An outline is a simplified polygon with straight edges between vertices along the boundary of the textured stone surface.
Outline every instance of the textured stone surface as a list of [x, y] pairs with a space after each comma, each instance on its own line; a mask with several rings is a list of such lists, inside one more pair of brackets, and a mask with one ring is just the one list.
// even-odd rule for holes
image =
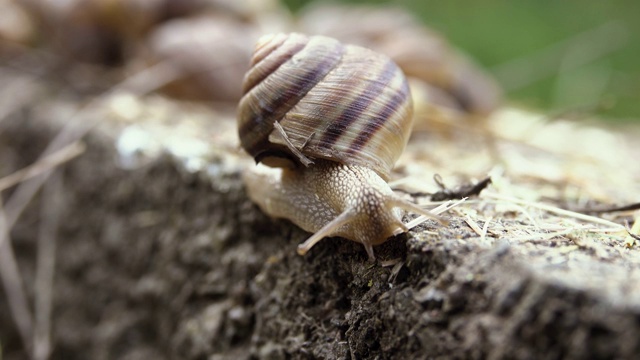
[[[64, 167], [62, 219], [58, 234], [53, 320], [54, 359], [172, 359], [323, 358], [327, 359], [398, 358], [631, 358], [640, 353], [640, 302], [638, 286], [638, 250], [627, 250], [613, 241], [590, 246], [584, 239], [576, 249], [571, 239], [519, 241], [496, 237], [489, 246], [459, 218], [453, 217], [450, 226], [445, 228], [429, 222], [376, 248], [378, 263], [370, 263], [361, 245], [339, 239], [325, 239], [303, 258], [297, 255], [294, 247], [308, 235], [284, 220], [271, 220], [250, 203], [240, 181], [240, 171], [246, 164], [232, 147], [217, 143], [194, 163], [192, 155], [181, 157], [166, 144], [128, 164], [123, 158], [122, 133], [132, 125], [105, 115], [100, 125], [86, 136], [87, 152]], [[32, 163], [63, 122], [50, 115], [58, 113], [37, 107], [12, 114], [0, 124], [0, 149], [5, 173]], [[12, 240], [29, 293], [33, 297], [33, 273], [41, 203], [36, 199], [12, 230]], [[4, 293], [0, 298], [0, 340], [5, 359], [24, 358], [6, 303]], [[153, 128], [194, 137], [209, 136], [211, 124], [194, 116], [188, 120], [193, 131], [184, 131], [158, 121]], [[221, 122], [222, 133], [234, 125]], [[156, 137], [161, 144], [168, 138]]]

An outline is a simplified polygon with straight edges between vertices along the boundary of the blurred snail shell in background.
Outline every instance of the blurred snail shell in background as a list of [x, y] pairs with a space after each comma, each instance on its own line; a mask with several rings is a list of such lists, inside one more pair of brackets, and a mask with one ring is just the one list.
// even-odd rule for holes
[[288, 15], [273, 0], [241, 2], [209, 0], [210, 10], [202, 15], [178, 18], [158, 25], [151, 31], [146, 40], [139, 48], [133, 67], [143, 67], [162, 62], [171, 65], [178, 74], [178, 78], [160, 89], [166, 94], [179, 99], [194, 101], [201, 101], [208, 105], [218, 105], [222, 103], [235, 106], [241, 95], [242, 79], [250, 61], [253, 45], [261, 33], [281, 30], [290, 25], [291, 21]]
[[280, 8], [277, 0], [260, 0], [246, 1], [224, 0], [89, 0], [93, 5], [99, 21], [126, 37], [139, 37], [146, 34], [156, 26], [174, 19], [192, 17], [196, 20], [203, 16], [213, 16], [251, 25], [253, 23], [259, 22], [259, 18], [274, 13], [279, 13]]
[[331, 36], [343, 41], [364, 46], [385, 54], [392, 58], [410, 79], [412, 84], [422, 87], [414, 95], [420, 94], [431, 95], [431, 99], [415, 98], [416, 102], [427, 101], [422, 106], [430, 106], [434, 95], [437, 101], [434, 105], [439, 106], [438, 101], [451, 106], [452, 114], [467, 114], [471, 116], [486, 116], [498, 107], [501, 99], [501, 92], [495, 82], [468, 59], [450, 46], [442, 36], [421, 24], [407, 12], [394, 8], [359, 6], [327, 5], [310, 6], [302, 13], [299, 23], [302, 30], [308, 33]]
[[66, 60], [113, 65], [121, 62], [122, 58], [120, 43], [117, 34], [100, 22], [94, 10], [96, 0], [78, 0], [58, 1], [36, 0], [23, 0], [18, 2], [29, 14], [37, 25], [36, 32], [37, 44], [51, 51]]
[[162, 89], [171, 96], [184, 99], [217, 102], [235, 102], [240, 99], [242, 79], [250, 61], [252, 45], [259, 36], [256, 28], [228, 17], [210, 15], [206, 16], [177, 19], [166, 23], [156, 29], [151, 33], [141, 56], [147, 65], [160, 62], [170, 64], [179, 74], [177, 79]]
[[[274, 13], [283, 14], [275, 0], [262, 0], [243, 2], [237, 2], [229, 0], [45, 0], [22, 0], [16, 3], [32, 18], [37, 27], [36, 32], [37, 41], [52, 51], [68, 60], [106, 65], [121, 65], [137, 52], [136, 47], [149, 33], [169, 20], [194, 16], [213, 15], [240, 23], [245, 23], [250, 27], [255, 23], [261, 22], [261, 17]], [[250, 44], [256, 39], [250, 39]]]
[[[260, 33], [278, 31], [290, 26], [291, 18], [277, 0], [260, 0], [241, 2], [225, 0], [24, 0], [20, 2], [8, 2], [7, 14], [11, 16], [10, 31], [3, 31], [4, 21], [0, 26], [0, 39], [19, 40], [23, 46], [16, 51], [17, 55], [28, 54], [30, 49], [24, 45], [35, 45], [44, 50], [41, 54], [52, 55], [38, 60], [61, 70], [66, 78], [86, 78], [88, 73], [81, 70], [88, 69], [97, 75], [106, 74], [104, 79], [96, 77], [95, 85], [105, 81], [107, 87], [114, 79], [131, 76], [161, 62], [176, 71], [177, 79], [161, 89], [165, 94], [181, 99], [200, 101], [212, 106], [224, 103], [227, 108], [234, 106], [240, 98], [242, 77], [249, 63], [252, 47]], [[106, 73], [95, 67], [74, 66], [83, 63], [105, 66]], [[33, 25], [33, 32], [29, 34], [29, 25]]]
[[403, 210], [434, 217], [431, 213], [395, 195], [386, 182], [395, 163], [407, 143], [412, 127], [412, 101], [408, 84], [402, 72], [390, 58], [365, 48], [344, 44], [332, 38], [321, 36], [307, 36], [295, 33], [270, 35], [261, 38], [255, 48], [250, 69], [244, 78], [243, 95], [238, 108], [238, 131], [242, 147], [258, 162], [281, 169], [259, 167], [245, 172], [244, 179], [249, 196], [263, 211], [274, 217], [287, 218], [302, 228], [315, 234], [297, 248], [302, 255], [325, 236], [341, 236], [363, 244], [370, 258], [374, 258], [372, 246], [384, 242], [391, 236], [408, 231], [402, 220]]
[[[120, 65], [128, 54], [129, 42], [136, 41], [157, 23], [173, 16], [165, 7], [173, 1], [166, 0], [73, 0], [61, 1], [39, 0], [23, 0], [19, 3], [34, 19], [38, 25], [37, 34], [39, 42], [53, 52], [69, 61], [74, 61], [107, 65]], [[183, 3], [191, 3], [187, 0]]]
[[25, 9], [16, 4], [14, 1], [8, 0], [0, 0], [0, 42], [7, 42], [8, 44], [0, 43], [0, 54], [5, 46], [2, 45], [10, 45], [13, 43], [23, 45], [30, 45], [35, 39], [36, 32], [34, 20]]

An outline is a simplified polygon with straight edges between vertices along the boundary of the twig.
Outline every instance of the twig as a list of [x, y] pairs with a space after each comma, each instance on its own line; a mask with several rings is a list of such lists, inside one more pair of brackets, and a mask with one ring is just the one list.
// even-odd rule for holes
[[634, 245], [635, 241], [640, 241], [640, 217], [639, 215], [634, 222], [633, 226], [629, 230], [628, 224], [626, 224], [625, 228], [627, 232], [627, 236], [625, 239], [625, 246], [630, 247]]
[[[459, 205], [468, 199], [464, 198], [452, 204], [452, 201], [448, 201], [435, 208], [431, 210], [432, 213], [437, 215], [447, 211], [454, 207]], [[425, 215], [421, 215], [418, 217], [410, 221], [406, 224], [407, 229], [411, 229], [420, 224], [426, 221], [428, 219]]]
[[[7, 202], [5, 207], [0, 209], [0, 273], [12, 312], [27, 353], [32, 358], [33, 318], [27, 305], [27, 300], [22, 286], [22, 282], [13, 251], [9, 241], [9, 230], [14, 224], [38, 190], [45, 182], [52, 172], [51, 168], [30, 179], [19, 184], [17, 188]], [[160, 63], [143, 71], [115, 86], [103, 95], [92, 100], [74, 114], [74, 117], [84, 117], [86, 121], [80, 122], [68, 121], [43, 152], [38, 161], [41, 162], [49, 156], [78, 141], [94, 127], [101, 120], [95, 117], [86, 116], [107, 97], [118, 92], [129, 91], [133, 92], [137, 95], [143, 95], [175, 79], [178, 74], [173, 67], [164, 63]]]
[[12, 247], [9, 241], [9, 228], [7, 225], [4, 209], [0, 203], [0, 275], [13, 319], [16, 323], [17, 329], [24, 346], [26, 352], [31, 358], [32, 352], [31, 342], [33, 331], [33, 317], [27, 305], [28, 304], [20, 274]]
[[491, 217], [487, 219], [486, 218], [484, 225], [482, 229], [481, 241], [485, 242], [488, 231], [488, 229], [489, 225], [493, 218]]
[[85, 151], [86, 147], [82, 142], [75, 142], [51, 154], [35, 163], [28, 166], [0, 179], [0, 192], [30, 178], [34, 177], [50, 170], [72, 159], [81, 154]]
[[491, 177], [488, 176], [482, 180], [474, 184], [464, 184], [460, 185], [454, 190], [447, 188], [439, 174], [434, 174], [434, 180], [441, 190], [431, 195], [430, 199], [433, 201], [438, 201], [459, 199], [479, 195], [481, 191], [485, 189], [491, 182]]
[[41, 210], [41, 224], [39, 228], [37, 262], [35, 282], [35, 327], [33, 343], [34, 360], [48, 360], [51, 350], [51, 339], [50, 335], [51, 327], [52, 294], [55, 263], [56, 237], [58, 229], [60, 214], [62, 210], [61, 201], [61, 194], [63, 190], [61, 173], [57, 170], [45, 185], [43, 189], [43, 198]]
[[475, 221], [467, 214], [467, 215], [464, 220], [475, 233], [479, 236], [483, 236], [483, 231]]
[[573, 209], [573, 212], [574, 211], [582, 213], [600, 213], [619, 212], [636, 210], [640, 209], [640, 202], [636, 203], [634, 203], [622, 206], [612, 207], [597, 209], [590, 209], [586, 208], [578, 209]]
[[619, 228], [624, 231], [624, 226], [604, 219], [575, 212], [544, 204], [537, 202], [533, 202], [516, 198], [506, 196], [494, 193], [484, 193], [483, 196], [491, 198], [536, 208], [559, 215], [570, 217], [585, 221]]
[[[141, 72], [125, 80], [103, 95], [92, 100], [74, 114], [73, 118], [82, 117], [87, 118], [82, 122], [68, 121], [44, 151], [40, 158], [41, 159], [80, 139], [98, 123], [100, 118], [86, 116], [107, 97], [118, 92], [129, 91], [141, 96], [175, 79], [177, 73], [173, 67], [164, 63], [160, 63]], [[15, 222], [31, 199], [46, 180], [50, 173], [49, 171], [20, 184], [16, 191], [6, 203], [6, 222], [9, 229]]]

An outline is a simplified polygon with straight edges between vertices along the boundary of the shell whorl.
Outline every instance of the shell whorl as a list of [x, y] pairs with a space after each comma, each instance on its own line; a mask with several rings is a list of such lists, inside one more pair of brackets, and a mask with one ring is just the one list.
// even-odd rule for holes
[[386, 179], [405, 146], [412, 127], [412, 104], [408, 85], [402, 72], [392, 60], [385, 56], [361, 47], [343, 44], [334, 39], [322, 36], [308, 36], [293, 33], [268, 35], [260, 39], [254, 52], [251, 68], [244, 77], [243, 94], [238, 110], [238, 128], [242, 146], [259, 162], [271, 158], [287, 158], [294, 164], [304, 163], [303, 158], [321, 158], [349, 164], [367, 166]]

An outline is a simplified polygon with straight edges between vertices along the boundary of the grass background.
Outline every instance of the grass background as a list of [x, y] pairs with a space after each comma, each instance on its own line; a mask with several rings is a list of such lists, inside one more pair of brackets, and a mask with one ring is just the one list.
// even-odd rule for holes
[[[404, 7], [429, 26], [443, 33], [451, 42], [474, 58], [499, 80], [511, 102], [523, 106], [547, 111], [589, 117], [593, 115], [612, 121], [634, 121], [640, 124], [640, 4], [638, 0], [614, 1], [591, 0], [579, 1], [524, 0], [512, 1], [482, 0], [478, 1], [460, 0], [435, 1], [431, 0], [363, 1], [343, 0], [342, 3], [367, 4], [384, 4]], [[313, 1], [312, 0], [283, 0], [294, 13]]]

